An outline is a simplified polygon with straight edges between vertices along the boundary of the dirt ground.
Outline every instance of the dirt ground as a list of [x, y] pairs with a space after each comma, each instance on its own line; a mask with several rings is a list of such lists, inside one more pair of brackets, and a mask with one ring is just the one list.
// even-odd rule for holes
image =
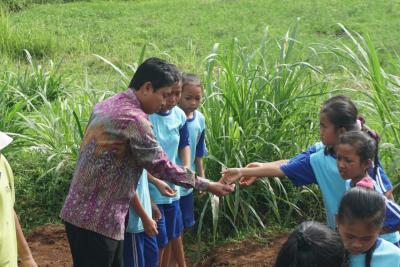
[[[268, 241], [246, 240], [239, 242], [231, 243], [215, 248], [212, 253], [199, 263], [194, 266], [198, 267], [219, 266], [272, 266], [277, 253], [283, 243], [287, 239], [287, 234], [280, 233], [268, 238]], [[49, 224], [36, 228], [27, 238], [31, 250], [36, 261], [40, 267], [50, 267], [72, 266], [71, 256], [67, 239], [63, 225], [51, 225]]]

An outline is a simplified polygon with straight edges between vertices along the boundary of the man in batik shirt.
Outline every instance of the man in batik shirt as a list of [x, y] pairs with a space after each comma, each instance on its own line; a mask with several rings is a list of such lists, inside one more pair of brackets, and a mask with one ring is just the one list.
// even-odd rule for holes
[[179, 78], [179, 72], [175, 66], [157, 58], [150, 58], [139, 66], [130, 83], [128, 90], [117, 94], [95, 105], [94, 109], [89, 121], [81, 146], [77, 164], [68, 194], [61, 212], [61, 217], [65, 223], [66, 229], [75, 266], [123, 266], [122, 251], [125, 227], [124, 223], [129, 207], [129, 202], [135, 191], [135, 187], [143, 169], [147, 170], [155, 176], [187, 188], [192, 187], [204, 191], [209, 191], [220, 196], [228, 194], [234, 190], [232, 186], [210, 181], [201, 177], [196, 177], [194, 173], [188, 169], [183, 169], [171, 163], [157, 142], [152, 132], [152, 127], [147, 115], [158, 111], [171, 91], [171, 87]]

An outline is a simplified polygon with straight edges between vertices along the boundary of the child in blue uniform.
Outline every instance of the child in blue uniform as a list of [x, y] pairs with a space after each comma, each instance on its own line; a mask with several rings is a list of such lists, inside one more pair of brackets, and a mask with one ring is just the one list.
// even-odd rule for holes
[[[240, 183], [243, 187], [252, 184], [259, 177], [271, 176], [280, 177], [287, 176], [296, 186], [300, 186], [314, 183], [319, 185], [322, 195], [326, 213], [327, 224], [333, 229], [335, 228], [335, 218], [340, 200], [347, 189], [345, 182], [341, 177], [336, 164], [335, 147], [339, 140], [339, 136], [348, 131], [360, 129], [357, 120], [358, 112], [356, 107], [352, 101], [347, 97], [343, 96], [335, 96], [326, 101], [322, 107], [320, 113], [320, 131], [321, 143], [317, 143], [302, 153], [289, 160], [283, 160], [266, 163], [251, 163], [245, 168], [234, 168], [226, 169], [221, 180], [230, 183], [241, 178]], [[376, 175], [373, 175], [373, 168], [369, 169], [371, 177], [375, 179], [377, 184], [386, 195], [391, 196], [392, 185], [379, 164], [377, 164], [377, 168]]]
[[[189, 139], [191, 155], [191, 161], [190, 168], [198, 174], [201, 178], [205, 176], [203, 164], [203, 158], [207, 153], [205, 141], [205, 119], [202, 113], [197, 110], [201, 102], [203, 92], [200, 79], [196, 76], [192, 74], [182, 74], [182, 95], [178, 106], [186, 113], [189, 135]], [[193, 190], [179, 187], [180, 195], [180, 204], [184, 228], [190, 228], [195, 224], [194, 211]], [[178, 164], [181, 163], [179, 159]]]
[[337, 232], [331, 229], [325, 225], [314, 221], [307, 221], [300, 224], [289, 236], [287, 240], [283, 245], [279, 252], [274, 267], [286, 267], [290, 266], [301, 267], [335, 267], [342, 266], [344, 259], [345, 252], [344, 247]]
[[158, 234], [156, 222], [152, 218], [152, 212], [149, 189], [148, 184], [147, 171], [143, 169], [143, 172], [139, 179], [136, 189], [136, 193], [131, 202], [131, 207], [128, 214], [129, 218], [124, 239], [124, 267], [156, 267], [159, 263], [158, 258], [159, 260], [157, 241], [154, 235]]
[[[156, 138], [160, 145], [166, 153], [169, 159], [175, 163], [178, 157], [180, 158], [183, 166], [190, 167], [190, 158], [189, 137], [185, 114], [180, 108], [176, 106], [181, 96], [181, 81], [172, 88], [171, 95], [167, 98], [166, 105], [161, 108], [160, 112], [150, 115], [149, 118], [153, 126], [153, 131]], [[150, 185], [149, 183], [150, 194], [157, 206], [161, 214], [161, 219], [157, 222], [158, 228], [157, 242], [160, 250], [160, 266], [168, 266], [170, 258], [174, 258], [179, 266], [186, 266], [181, 236], [183, 232], [183, 227], [182, 216], [179, 204], [180, 195], [177, 186], [171, 183], [168, 183], [170, 187], [176, 191], [175, 196], [171, 197], [163, 196], [159, 190], [154, 184], [157, 178], [149, 175]]]
[[365, 188], [357, 186], [347, 191], [340, 203], [336, 220], [337, 228], [347, 253], [348, 263], [350, 267], [400, 267], [400, 249], [393, 244], [378, 237], [379, 236], [385, 217], [385, 198], [379, 193], [371, 189]]
[[[346, 181], [346, 190], [356, 186], [362, 186], [367, 187], [382, 193], [379, 186], [375, 182], [368, 173], [368, 169], [373, 165], [375, 170], [377, 165], [377, 159], [378, 141], [371, 138], [370, 136], [363, 132], [357, 131], [351, 131], [342, 135], [336, 148], [337, 164], [340, 174]], [[380, 236], [387, 241], [391, 242], [398, 246], [400, 238], [399, 232], [397, 230], [400, 225], [400, 208], [393, 200], [386, 199], [386, 214], [382, 232], [386, 233]]]

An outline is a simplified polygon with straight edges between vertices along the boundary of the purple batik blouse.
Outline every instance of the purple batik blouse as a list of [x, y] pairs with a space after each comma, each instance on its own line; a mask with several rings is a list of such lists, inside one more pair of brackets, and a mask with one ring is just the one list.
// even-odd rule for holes
[[157, 177], [188, 188], [194, 187], [200, 190], [207, 190], [209, 180], [197, 177], [188, 169], [183, 169], [170, 162], [152, 133], [152, 126], [143, 110], [133, 90], [129, 89], [127, 91], [119, 93], [95, 105], [82, 141], [75, 171], [72, 180], [69, 191], [60, 215], [63, 220], [78, 227], [95, 232], [116, 240], [123, 240], [125, 228], [124, 224], [129, 206], [129, 202], [135, 191], [135, 187], [143, 169]]

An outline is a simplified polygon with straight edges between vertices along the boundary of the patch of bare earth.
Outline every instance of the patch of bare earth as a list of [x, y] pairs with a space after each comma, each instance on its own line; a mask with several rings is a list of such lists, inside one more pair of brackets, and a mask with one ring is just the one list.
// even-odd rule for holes
[[[217, 247], [199, 263], [195, 265], [196, 267], [223, 266], [273, 266], [277, 253], [287, 238], [287, 233], [276, 233], [260, 241], [255, 239], [251, 240], [250, 239], [239, 242], [230, 243]], [[72, 266], [72, 260], [64, 226], [49, 224], [36, 228], [27, 238], [30, 247], [33, 255], [37, 263], [40, 267], [57, 267]]]

